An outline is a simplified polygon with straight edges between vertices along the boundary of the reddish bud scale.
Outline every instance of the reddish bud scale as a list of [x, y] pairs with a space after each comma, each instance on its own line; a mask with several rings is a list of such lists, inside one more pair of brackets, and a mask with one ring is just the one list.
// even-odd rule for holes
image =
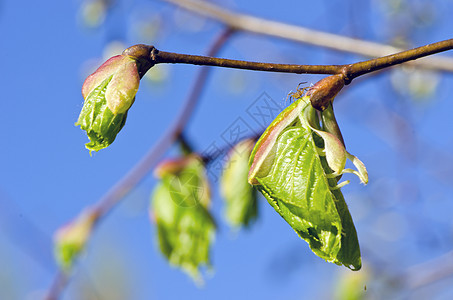
[[155, 177], [159, 178], [163, 178], [166, 175], [173, 174], [173, 175], [177, 174], [185, 169], [189, 164], [195, 160], [199, 160], [201, 163], [201, 159], [198, 155], [192, 154], [194, 155], [189, 155], [184, 157], [171, 159], [166, 160], [162, 162], [155, 168], [154, 173]]
[[329, 105], [329, 104], [344, 86], [344, 74], [337, 74], [325, 78], [319, 81], [307, 92], [307, 96], [309, 96], [313, 107], [320, 111], [324, 111]]
[[128, 56], [132, 58], [137, 61], [138, 73], [140, 77], [141, 79], [147, 71], [154, 65], [154, 63], [151, 58], [153, 50], [156, 49], [152, 46], [141, 44], [131, 46], [123, 51], [122, 55]]

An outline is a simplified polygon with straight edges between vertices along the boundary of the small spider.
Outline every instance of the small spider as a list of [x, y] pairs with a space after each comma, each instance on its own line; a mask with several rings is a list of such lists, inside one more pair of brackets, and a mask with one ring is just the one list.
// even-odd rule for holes
[[298, 99], [302, 97], [306, 89], [310, 88], [309, 87], [305, 87], [301, 88], [299, 87], [303, 84], [305, 84], [308, 82], [303, 82], [299, 83], [296, 89], [296, 92], [292, 92], [291, 90], [290, 94], [289, 92], [285, 101], [285, 103], [288, 99], [289, 96], [290, 101], [296, 99]]

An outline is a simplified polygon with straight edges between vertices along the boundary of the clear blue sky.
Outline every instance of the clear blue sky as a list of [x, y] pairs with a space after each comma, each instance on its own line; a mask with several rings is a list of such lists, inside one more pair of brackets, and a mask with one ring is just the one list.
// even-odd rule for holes
[[[96, 201], [140, 159], [171, 123], [190, 88], [199, 68], [194, 66], [166, 66], [157, 73], [163, 79], [143, 82], [128, 117], [127, 124], [111, 147], [90, 156], [84, 145], [87, 141], [86, 134], [74, 125], [83, 103], [80, 90], [84, 78], [92, 68], [102, 62], [106, 47], [116, 41], [126, 47], [139, 43], [153, 44], [161, 50], [202, 55], [223, 26], [211, 21], [201, 20], [158, 1], [117, 1], [99, 27], [89, 28], [84, 24], [82, 14], [83, 1], [19, 1], [5, 0], [0, 2], [2, 116], [0, 122], [0, 299], [38, 299], [50, 285], [57, 268], [53, 260], [51, 239], [54, 231]], [[453, 205], [451, 112], [453, 108], [453, 74], [416, 74], [410, 71], [404, 74], [390, 72], [358, 80], [339, 95], [336, 111], [349, 151], [365, 161], [370, 174], [370, 184], [364, 188], [355, 177], [344, 193], [356, 225], [363, 253], [364, 271], [379, 275], [366, 283], [369, 295], [380, 295], [380, 279], [450, 251], [453, 246], [453, 224], [451, 216]], [[89, 298], [95, 295], [108, 299], [195, 299], [308, 299], [331, 298], [337, 280], [348, 271], [319, 259], [264, 200], [260, 198], [260, 219], [250, 230], [234, 234], [222, 219], [222, 201], [218, 194], [215, 177], [210, 177], [214, 188], [214, 213], [220, 224], [212, 254], [215, 273], [205, 275], [206, 285], [200, 289], [183, 273], [169, 266], [157, 250], [154, 227], [149, 222], [147, 208], [155, 181], [151, 174], [103, 221], [94, 234], [63, 299]], [[386, 43], [406, 37], [405, 41], [414, 46], [451, 38], [453, 3], [440, 1], [415, 1], [410, 11], [390, 13], [390, 1], [364, 1], [353, 5], [347, 1], [308, 1], [302, 2], [228, 1], [227, 7], [267, 18], [340, 34]], [[198, 151], [202, 152], [215, 143], [220, 146], [225, 144], [223, 133], [235, 122], [244, 122], [254, 131], [261, 127], [248, 113], [264, 94], [282, 106], [287, 94], [303, 81], [315, 83], [321, 76], [263, 74], [258, 72], [214, 69], [211, 74], [200, 104], [186, 132]], [[340, 64], [357, 61], [359, 57], [280, 40], [241, 33], [233, 37], [221, 53], [222, 57], [287, 63]], [[424, 288], [416, 292], [442, 299], [453, 298], [452, 277], [436, 284], [436, 289]], [[404, 81], [410, 77], [415, 88], [436, 88], [426, 96], [411, 97], [411, 91]], [[177, 155], [173, 148], [167, 156]], [[394, 89], [396, 80], [401, 90]]]

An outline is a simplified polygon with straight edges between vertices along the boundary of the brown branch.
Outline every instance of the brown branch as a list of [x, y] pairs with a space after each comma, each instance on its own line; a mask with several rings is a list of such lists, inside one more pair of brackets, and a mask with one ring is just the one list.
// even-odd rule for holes
[[[206, 1], [192, 0], [163, 0], [179, 6], [185, 9], [223, 23], [238, 30], [246, 31], [263, 35], [276, 37], [344, 52], [352, 53], [372, 58], [379, 57], [403, 51], [403, 49], [384, 44], [361, 40], [330, 33], [314, 30], [302, 27], [259, 18], [252, 16], [229, 11], [224, 8]], [[410, 63], [415, 66], [442, 71], [453, 72], [453, 58], [438, 56]]]
[[346, 76], [351, 80], [361, 75], [365, 74], [403, 63], [423, 57], [441, 52], [453, 49], [453, 39], [449, 39], [442, 41], [438, 42], [419, 47], [394, 54], [357, 63], [351, 65], [347, 67], [347, 72]]
[[[100, 199], [94, 208], [96, 217], [96, 226], [136, 185], [140, 183], [143, 179], [152, 169], [169, 148], [179, 137], [190, 118], [194, 110], [199, 99], [207, 78], [210, 68], [202, 68], [199, 73], [198, 76], [190, 93], [172, 126], [167, 129], [160, 139], [138, 163], [121, 179]], [[59, 298], [69, 280], [69, 275], [60, 270], [55, 277], [51, 287], [45, 299], [48, 300], [55, 300]], [[209, 56], [215, 56], [220, 50], [234, 32], [234, 29], [228, 28], [221, 33], [210, 47], [208, 53]]]
[[139, 44], [126, 49], [124, 53], [135, 57], [141, 60], [146, 61], [146, 65], [151, 66], [161, 63], [176, 63], [200, 65], [213, 66], [242, 69], [261, 71], [293, 73], [300, 74], [304, 73], [313, 74], [342, 74], [344, 78], [345, 84], [349, 84], [351, 80], [359, 76], [413, 60], [441, 52], [453, 49], [453, 39], [447, 40], [408, 50], [382, 57], [356, 63], [347, 65], [306, 65], [284, 64], [256, 62], [229, 59], [206, 56], [192, 55], [160, 51], [153, 46]]
[[216, 66], [221, 67], [261, 71], [276, 72], [281, 72], [301, 74], [303, 73], [310, 74], [338, 74], [343, 66], [339, 65], [304, 65], [286, 64], [268, 63], [245, 61], [220, 58], [175, 53], [160, 51], [154, 48], [152, 54], [152, 60], [156, 63], [178, 63], [200, 65]]

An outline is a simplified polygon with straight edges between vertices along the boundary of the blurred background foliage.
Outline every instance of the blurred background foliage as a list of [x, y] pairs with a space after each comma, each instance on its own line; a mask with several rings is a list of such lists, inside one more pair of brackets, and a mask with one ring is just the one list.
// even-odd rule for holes
[[[246, 299], [251, 297], [265, 299], [451, 299], [453, 295], [453, 205], [451, 112], [453, 108], [453, 75], [403, 66], [359, 78], [341, 92], [335, 103], [336, 114], [349, 151], [357, 155], [366, 164], [370, 177], [368, 187], [360, 186], [355, 178], [343, 191], [357, 229], [363, 257], [363, 270], [354, 273], [320, 260], [260, 196], [258, 219], [247, 230], [233, 231], [224, 219], [224, 206], [219, 190], [220, 171], [212, 164], [208, 171], [211, 184], [213, 213], [218, 223], [218, 233], [211, 253], [214, 272], [207, 274], [205, 286], [199, 289], [182, 271], [170, 267], [158, 249], [155, 229], [148, 217], [149, 197], [157, 180], [150, 175], [105, 219], [93, 234], [86, 250], [80, 259], [62, 299], [160, 299], [189, 298]], [[40, 299], [50, 285], [57, 269], [52, 257], [52, 235], [57, 229], [99, 198], [155, 143], [172, 121], [187, 95], [200, 68], [195, 66], [161, 65], [152, 68], [146, 75], [124, 129], [111, 147], [90, 158], [83, 146], [87, 137], [73, 125], [82, 104], [80, 89], [83, 79], [109, 57], [120, 53], [128, 46], [140, 43], [153, 44], [160, 50], [201, 55], [223, 29], [222, 24], [185, 11], [163, 1], [149, 0], [85, 0], [60, 3], [56, 1], [28, 4], [5, 0], [0, 3], [0, 35], [4, 37], [0, 53], [6, 59], [1, 80], [4, 91], [4, 116], [1, 121], [2, 157], [0, 180], [0, 299]], [[226, 8], [264, 18], [357, 38], [408, 48], [451, 38], [453, 1], [402, 0], [266, 2], [229, 0], [216, 3]], [[314, 83], [323, 76], [278, 74], [216, 68], [212, 71], [197, 109], [184, 133], [199, 154], [214, 147], [222, 149], [230, 142], [225, 133], [240, 120], [254, 135], [264, 128], [248, 113], [265, 95], [281, 106], [287, 105], [287, 94], [301, 82]], [[301, 64], [343, 64], [365, 59], [360, 56], [238, 31], [228, 42], [219, 56], [247, 60]], [[175, 146], [168, 153], [169, 158], [179, 155]]]

